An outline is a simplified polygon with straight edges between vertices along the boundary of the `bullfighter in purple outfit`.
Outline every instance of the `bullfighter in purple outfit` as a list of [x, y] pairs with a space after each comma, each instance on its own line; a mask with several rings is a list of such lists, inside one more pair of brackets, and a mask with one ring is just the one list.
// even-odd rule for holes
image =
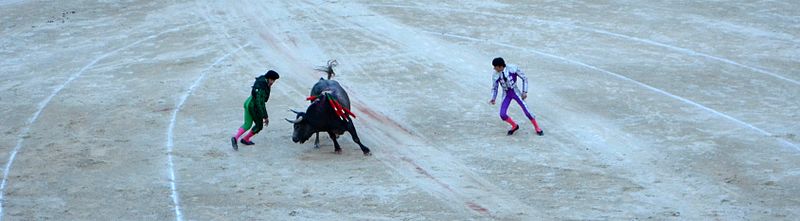
[[[533, 125], [536, 132], [540, 137], [544, 134], [538, 125], [533, 114], [531, 114], [524, 100], [527, 98], [528, 84], [526, 75], [516, 65], [510, 64], [506, 65], [502, 57], [493, 58], [492, 64], [494, 68], [493, 76], [492, 99], [488, 102], [494, 106], [498, 91], [498, 85], [502, 89], [504, 98], [501, 104], [500, 113], [499, 111], [500, 118], [510, 124], [512, 128], [506, 134], [511, 135], [520, 128], [507, 114], [508, 107], [512, 99], [517, 102]], [[516, 86], [520, 79], [522, 83], [522, 91]]]

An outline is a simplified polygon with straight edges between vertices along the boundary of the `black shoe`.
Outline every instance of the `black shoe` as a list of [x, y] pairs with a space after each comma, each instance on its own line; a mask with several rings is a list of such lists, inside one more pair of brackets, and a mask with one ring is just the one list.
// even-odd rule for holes
[[254, 145], [255, 143], [251, 141], [247, 141], [243, 139], [240, 139], [240, 141], [242, 144], [249, 145]]
[[231, 137], [231, 144], [233, 148], [233, 149], [238, 151], [238, 145], [236, 141], [236, 138], [235, 137]]
[[514, 127], [506, 133], [508, 134], [506, 135], [513, 135], [515, 131], [516, 131], [520, 128], [519, 125], [515, 125], [515, 127]]
[[536, 132], [539, 136], [543, 136], [544, 132], [541, 130]]

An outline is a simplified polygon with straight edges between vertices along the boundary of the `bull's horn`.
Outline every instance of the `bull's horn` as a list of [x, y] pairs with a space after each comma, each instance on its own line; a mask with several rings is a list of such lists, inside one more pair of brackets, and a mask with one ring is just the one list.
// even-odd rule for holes
[[301, 112], [291, 109], [288, 110], [296, 114], [302, 113]]
[[290, 120], [286, 118], [283, 118], [288, 122], [294, 124], [301, 122], [303, 119], [303, 117], [300, 117], [295, 120]]

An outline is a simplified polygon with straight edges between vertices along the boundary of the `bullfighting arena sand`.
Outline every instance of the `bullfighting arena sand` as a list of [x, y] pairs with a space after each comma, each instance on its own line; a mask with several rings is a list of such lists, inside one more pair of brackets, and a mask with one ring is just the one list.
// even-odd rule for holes
[[[0, 163], [3, 175], [0, 197], [0, 220], [795, 220], [800, 214], [800, 4], [796, 1], [410, 1], [319, 1], [82, 1], [0, 0]], [[313, 70], [330, 59], [339, 60], [336, 79], [349, 91], [359, 137], [374, 153], [365, 157], [347, 134], [340, 138], [344, 153], [334, 155], [332, 142], [324, 135], [321, 148], [291, 142], [292, 125], [282, 119], [295, 117], [288, 109], [305, 110], [309, 88], [324, 74]], [[498, 105], [490, 105], [491, 59], [500, 56], [522, 68], [530, 79], [529, 105], [546, 134], [538, 137], [518, 106], [512, 103], [509, 115], [523, 126], [513, 137], [504, 135], [509, 126], [498, 118]], [[232, 150], [228, 139], [242, 123], [242, 106], [254, 78], [272, 68], [281, 74], [267, 105], [271, 123], [254, 138], [255, 145]]]

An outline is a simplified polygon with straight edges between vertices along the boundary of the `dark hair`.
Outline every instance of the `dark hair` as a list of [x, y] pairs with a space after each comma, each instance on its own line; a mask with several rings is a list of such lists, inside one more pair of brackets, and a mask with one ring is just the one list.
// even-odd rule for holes
[[500, 66], [505, 67], [506, 65], [504, 59], [501, 57], [497, 57], [492, 60], [492, 65], [495, 66]]
[[280, 78], [278, 77], [280, 77], [278, 73], [272, 70], [269, 70], [265, 75], [265, 76], [267, 79], [271, 79], [275, 80]]

